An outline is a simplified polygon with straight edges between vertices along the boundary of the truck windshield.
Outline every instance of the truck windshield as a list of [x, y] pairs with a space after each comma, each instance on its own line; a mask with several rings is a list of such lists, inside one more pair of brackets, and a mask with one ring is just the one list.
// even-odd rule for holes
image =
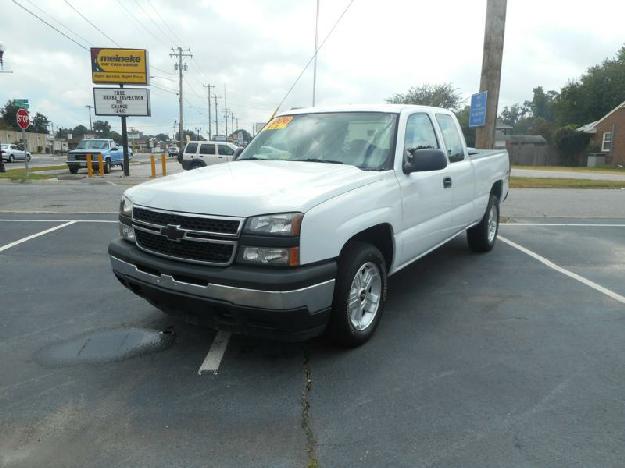
[[397, 114], [377, 112], [338, 112], [334, 113], [317, 113], [279, 116], [268, 123], [260, 134], [256, 136], [237, 160], [278, 160], [301, 161], [352, 165], [365, 170], [382, 170], [390, 158], [397, 121]]
[[75, 149], [107, 149], [108, 147], [108, 143], [107, 141], [99, 140], [82, 140]]

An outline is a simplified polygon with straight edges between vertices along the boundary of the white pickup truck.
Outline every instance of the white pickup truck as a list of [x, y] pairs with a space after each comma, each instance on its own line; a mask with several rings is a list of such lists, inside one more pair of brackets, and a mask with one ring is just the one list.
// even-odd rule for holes
[[164, 312], [201, 318], [212, 327], [271, 337], [305, 339], [325, 331], [339, 343], [355, 347], [371, 337], [381, 317], [387, 292], [387, 278], [466, 230], [470, 249], [483, 253], [492, 249], [497, 236], [500, 204], [507, 196], [510, 167], [507, 151], [468, 151], [455, 115], [444, 109], [406, 105], [374, 105], [292, 110], [271, 120], [236, 160], [145, 183], [125, 191], [120, 207], [120, 238], [110, 243], [109, 251], [113, 272], [125, 286]]

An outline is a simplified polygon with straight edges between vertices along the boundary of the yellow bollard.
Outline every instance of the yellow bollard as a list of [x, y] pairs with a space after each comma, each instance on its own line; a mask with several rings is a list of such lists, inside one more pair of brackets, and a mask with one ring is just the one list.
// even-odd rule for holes
[[162, 153], [161, 158], [162, 172], [162, 176], [166, 176], [167, 174], [167, 164], [166, 155]]
[[151, 178], [155, 178], [156, 175], [155, 170], [156, 172], [155, 165], [155, 160], [154, 155], [150, 155], [151, 174]]
[[99, 176], [103, 176], [104, 174], [104, 166], [102, 154], [98, 154], [97, 158], [98, 162], [98, 172]]
[[87, 154], [86, 157], [86, 163], [87, 167], [88, 177], [93, 177], [92, 157], [92, 155], [91, 154]]

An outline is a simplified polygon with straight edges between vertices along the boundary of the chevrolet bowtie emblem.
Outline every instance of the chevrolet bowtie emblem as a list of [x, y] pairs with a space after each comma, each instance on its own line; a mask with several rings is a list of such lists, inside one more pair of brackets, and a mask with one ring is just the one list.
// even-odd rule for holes
[[169, 224], [161, 229], [161, 235], [165, 236], [169, 240], [179, 242], [184, 236], [185, 231], [181, 229], [179, 225], [173, 225]]

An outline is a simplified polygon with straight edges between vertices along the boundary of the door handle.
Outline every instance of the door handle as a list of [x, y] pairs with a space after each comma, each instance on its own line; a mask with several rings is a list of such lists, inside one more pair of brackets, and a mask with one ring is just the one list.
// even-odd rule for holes
[[452, 186], [452, 178], [450, 177], [445, 177], [443, 180], [443, 187], [446, 188], [451, 188]]

